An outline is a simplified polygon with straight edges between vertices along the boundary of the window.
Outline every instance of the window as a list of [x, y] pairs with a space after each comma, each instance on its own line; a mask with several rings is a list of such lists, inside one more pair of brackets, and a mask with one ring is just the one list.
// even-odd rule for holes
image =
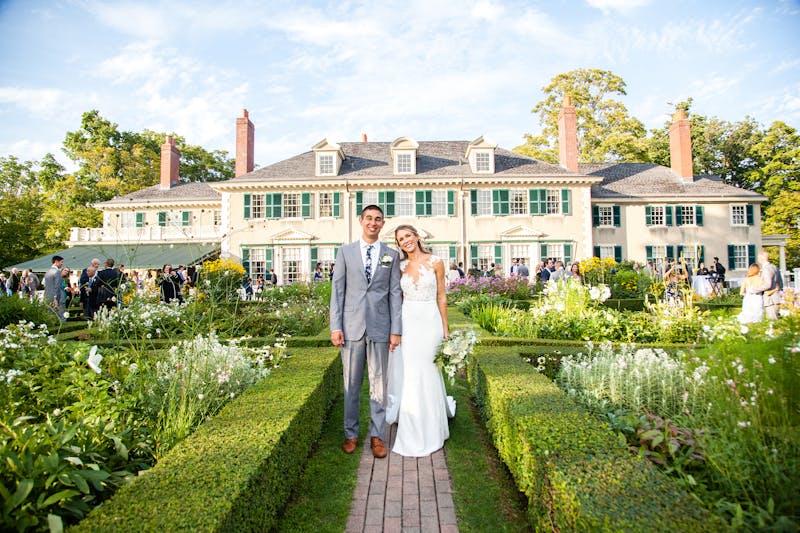
[[401, 174], [409, 174], [413, 172], [412, 165], [412, 154], [408, 153], [398, 153], [396, 156], [396, 173]]
[[600, 246], [595, 247], [599, 249], [599, 258], [604, 259], [608, 258], [615, 259], [614, 249], [614, 245], [600, 245]]
[[476, 172], [491, 172], [490, 153], [486, 152], [475, 152], [475, 168]]
[[492, 190], [477, 190], [477, 215], [492, 215]]
[[524, 215], [528, 213], [528, 194], [527, 190], [510, 190], [510, 215]]
[[318, 217], [333, 217], [333, 193], [326, 192], [318, 193]]
[[434, 216], [448, 216], [448, 191], [442, 190], [434, 190], [432, 193], [432, 210], [431, 214]]
[[301, 193], [283, 193], [283, 218], [301, 218]]
[[267, 271], [266, 266], [266, 256], [264, 248], [254, 248], [249, 250], [249, 276], [254, 279], [259, 275], [265, 275]]
[[696, 225], [695, 214], [695, 206], [677, 206], [677, 211], [679, 218], [678, 225]]
[[259, 219], [264, 218], [265, 199], [264, 195], [251, 195], [251, 203], [250, 207], [251, 211], [251, 217], [255, 219]]
[[546, 194], [546, 214], [558, 214], [561, 212], [560, 209], [561, 195], [559, 190], [555, 189], [547, 189]]
[[191, 221], [191, 213], [188, 211], [163, 211], [158, 213], [159, 226], [164, 227], [168, 226], [172, 227], [189, 226]]
[[284, 248], [282, 252], [281, 273], [281, 279], [279, 279], [279, 283], [284, 284], [291, 284], [300, 280], [301, 270], [301, 248]]
[[318, 155], [319, 169], [319, 175], [334, 175], [334, 156], [331, 154], [326, 154], [324, 155]]
[[[478, 245], [478, 255], [477, 260], [479, 269], [484, 272], [488, 270], [490, 266], [490, 264], [495, 263], [494, 250], [494, 245], [488, 244], [483, 245]], [[473, 260], [474, 263], [474, 257]]]
[[731, 248], [733, 248], [733, 259], [734, 269], [739, 270], [745, 270], [749, 267], [748, 252], [748, 245], [732, 245]]
[[678, 261], [682, 257], [688, 268], [692, 270], [692, 271], [698, 267], [700, 262], [703, 262], [703, 251], [701, 245], [690, 244], [688, 245], [678, 245]]
[[[515, 259], [523, 259], [526, 266], [531, 265], [530, 258], [530, 246], [526, 244], [524, 245], [515, 245], [510, 245], [511, 261]], [[506, 272], [510, 272], [510, 265], [506, 270]]]
[[431, 250], [432, 254], [444, 260], [445, 267], [445, 271], [446, 273], [449, 267], [450, 257], [450, 246], [446, 244], [437, 244], [435, 245], [431, 245]]
[[663, 264], [668, 256], [667, 251], [667, 247], [664, 245], [655, 245], [648, 248], [652, 249], [651, 255], [648, 259], [652, 259], [656, 265]]
[[221, 226], [222, 214], [221, 210], [213, 210], [212, 217], [213, 222], [213, 226]]
[[395, 216], [405, 216], [407, 217], [414, 216], [414, 191], [408, 191], [404, 190], [402, 191], [396, 191], [395, 196]]
[[745, 205], [730, 205], [730, 217], [732, 226], [742, 226], [746, 225], [751, 226], [754, 222], [754, 208], [752, 204]]
[[321, 264], [322, 269], [326, 274], [330, 272], [330, 266], [334, 263], [335, 253], [335, 247], [330, 246], [326, 247], [319, 247], [317, 254], [317, 262]]
[[647, 225], [661, 226], [665, 225], [665, 206], [651, 206], [650, 209], [650, 221]]
[[546, 246], [546, 253], [544, 257], [548, 258], [552, 258], [558, 260], [565, 261], [563, 245], [559, 243], [548, 243]]
[[[598, 226], [614, 226], [613, 208], [610, 206], [598, 206]], [[601, 255], [601, 260], [603, 257]]]
[[138, 226], [136, 224], [137, 220], [137, 213], [131, 212], [122, 212], [119, 216], [119, 224], [120, 228], [134, 228]]

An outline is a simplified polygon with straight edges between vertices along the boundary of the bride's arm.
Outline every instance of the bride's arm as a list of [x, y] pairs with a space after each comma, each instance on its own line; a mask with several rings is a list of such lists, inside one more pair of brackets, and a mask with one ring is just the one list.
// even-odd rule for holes
[[443, 333], [445, 338], [449, 337], [449, 331], [447, 309], [447, 298], [445, 289], [446, 285], [445, 280], [445, 270], [443, 260], [440, 259], [433, 264], [437, 282], [437, 304], [442, 320]]

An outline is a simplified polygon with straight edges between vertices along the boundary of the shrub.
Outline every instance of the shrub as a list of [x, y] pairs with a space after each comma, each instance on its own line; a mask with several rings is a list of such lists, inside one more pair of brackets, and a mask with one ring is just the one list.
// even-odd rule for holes
[[45, 324], [52, 327], [58, 323], [58, 319], [52, 309], [43, 303], [36, 300], [32, 302], [26, 298], [20, 298], [16, 296], [8, 297], [4, 295], [0, 295], [0, 328], [23, 321], [39, 324]]
[[587, 531], [634, 531], [642, 528], [642, 521], [646, 520], [648, 528], [656, 530], [718, 531], [726, 529], [722, 522], [702, 508], [689, 495], [643, 460], [631, 454], [608, 427], [570, 400], [549, 380], [523, 361], [515, 349], [484, 348], [478, 350], [469, 368], [470, 387], [483, 412], [490, 435], [501, 457], [509, 468], [520, 490], [526, 495], [529, 505], [528, 518], [534, 530]]
[[448, 303], [457, 303], [473, 295], [481, 294], [491, 298], [518, 300], [527, 300], [534, 296], [536, 289], [535, 285], [530, 284], [530, 278], [514, 277], [505, 278], [491, 277], [472, 278], [468, 277], [453, 281], [448, 287]]
[[240, 300], [239, 291], [246, 272], [239, 262], [231, 259], [219, 259], [212, 261], [208, 261], [204, 263], [198, 274], [198, 291], [212, 303], [230, 302]]

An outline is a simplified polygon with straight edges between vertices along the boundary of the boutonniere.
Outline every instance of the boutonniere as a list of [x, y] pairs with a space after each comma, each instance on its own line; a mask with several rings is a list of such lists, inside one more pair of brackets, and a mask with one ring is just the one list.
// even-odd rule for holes
[[382, 266], [386, 267], [390, 266], [393, 260], [393, 258], [390, 254], [386, 253], [384, 253], [384, 254], [380, 256], [379, 261]]

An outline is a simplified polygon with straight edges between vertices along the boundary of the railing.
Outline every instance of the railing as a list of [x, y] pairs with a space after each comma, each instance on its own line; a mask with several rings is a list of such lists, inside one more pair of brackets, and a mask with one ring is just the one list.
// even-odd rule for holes
[[224, 232], [222, 226], [148, 226], [139, 228], [70, 228], [69, 245], [74, 244], [92, 242], [114, 243], [145, 242], [151, 241], [156, 242], [172, 241], [176, 242], [187, 241], [213, 241], [221, 239]]

